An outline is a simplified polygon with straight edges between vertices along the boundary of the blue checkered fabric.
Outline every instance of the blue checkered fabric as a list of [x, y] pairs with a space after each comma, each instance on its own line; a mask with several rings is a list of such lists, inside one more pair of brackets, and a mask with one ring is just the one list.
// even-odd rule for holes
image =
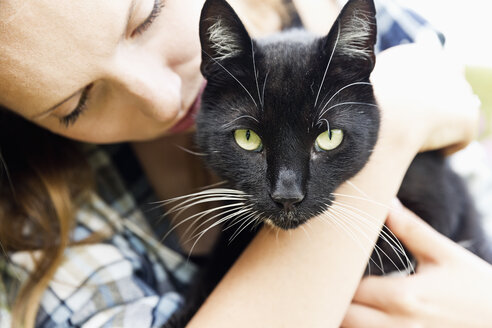
[[[152, 209], [151, 202], [156, 200], [151, 188], [128, 145], [100, 147], [89, 147], [87, 157], [94, 170], [97, 186], [96, 190], [76, 214], [77, 225], [73, 233], [73, 240], [77, 241], [95, 233], [101, 236], [101, 241], [92, 244], [71, 246], [65, 250], [65, 259], [58, 269], [42, 298], [35, 327], [160, 327], [183, 303], [182, 296], [197, 268], [179, 253], [176, 239], [168, 238], [164, 245], [159, 239], [170, 227], [163, 221], [157, 226], [152, 226], [159, 218], [159, 212]], [[399, 44], [417, 41], [430, 35], [439, 36], [426, 22], [414, 13], [387, 0], [378, 0], [377, 5], [378, 31], [377, 50], [380, 51]], [[16, 252], [10, 254], [10, 261], [0, 257], [0, 327], [10, 327], [10, 309], [17, 290], [33, 269], [35, 258], [40, 255], [35, 252]]]
[[[65, 250], [65, 261], [61, 264], [43, 296], [35, 327], [161, 327], [183, 303], [182, 295], [196, 270], [195, 266], [175, 251], [176, 245], [166, 245], [161, 243], [151, 230], [152, 214], [149, 210], [153, 195], [139, 167], [130, 167], [137, 164], [128, 145], [116, 147], [91, 147], [87, 150], [88, 160], [95, 172], [98, 193], [94, 192], [76, 213], [76, 225], [71, 239], [76, 242], [96, 233], [101, 237], [98, 243], [73, 245]], [[12, 302], [11, 295], [34, 268], [35, 252], [18, 252], [10, 254], [10, 261], [0, 261], [0, 270], [2, 274], [0, 281], [0, 327], [8, 327], [10, 322], [9, 308]], [[119, 173], [122, 168], [133, 171], [124, 181]], [[115, 165], [113, 159], [120, 159], [122, 167]]]
[[423, 18], [413, 11], [400, 5], [397, 0], [375, 0], [377, 25], [378, 33], [377, 31], [376, 53], [394, 46], [409, 43], [444, 44], [445, 40], [444, 35], [438, 31]]

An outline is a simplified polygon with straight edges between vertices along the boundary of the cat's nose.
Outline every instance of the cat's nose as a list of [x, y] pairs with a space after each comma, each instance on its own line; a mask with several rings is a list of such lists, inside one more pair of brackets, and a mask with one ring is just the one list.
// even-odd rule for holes
[[286, 211], [292, 211], [304, 198], [305, 194], [302, 187], [302, 180], [300, 175], [295, 173], [297, 172], [292, 169], [282, 168], [278, 170], [278, 174], [274, 176], [273, 183], [270, 193], [271, 198], [278, 206]]
[[281, 193], [275, 193], [275, 192], [271, 194], [271, 195], [272, 200], [280, 207], [284, 207], [282, 208], [286, 211], [292, 211], [298, 203], [299, 204], [304, 198], [304, 194], [297, 192], [287, 194]]

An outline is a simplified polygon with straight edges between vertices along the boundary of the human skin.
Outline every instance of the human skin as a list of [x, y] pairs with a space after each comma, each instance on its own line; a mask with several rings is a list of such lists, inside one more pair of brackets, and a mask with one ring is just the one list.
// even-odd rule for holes
[[415, 274], [411, 276], [367, 277], [362, 280], [342, 324], [342, 328], [426, 327], [468, 328], [481, 328], [490, 327], [492, 316], [490, 309], [492, 298], [492, 266], [439, 233], [410, 211], [397, 202], [390, 212], [386, 224], [416, 258], [418, 263]]
[[[41, 126], [59, 134], [78, 140], [99, 143], [122, 141], [148, 140], [161, 136], [184, 117], [194, 102], [204, 81], [199, 71], [201, 56], [198, 34], [198, 22], [203, 0], [166, 0], [160, 14], [144, 33], [133, 35], [150, 14], [154, 5], [154, 0], [138, 0], [132, 7], [132, 0], [110, 1], [89, 0], [85, 1], [28, 0], [20, 2], [7, 0], [0, 2], [0, 104]], [[86, 109], [72, 126], [67, 127], [60, 123], [60, 118], [71, 113], [81, 98], [81, 90], [92, 84]], [[73, 96], [49, 114], [41, 114], [46, 110], [68, 98]]]
[[[54, 132], [75, 139], [100, 143], [119, 141], [149, 141], [164, 135], [186, 114], [197, 96], [204, 79], [199, 74], [200, 50], [197, 29], [201, 2], [190, 0], [168, 0], [161, 14], [144, 34], [131, 38], [132, 30], [145, 20], [153, 4], [150, 0], [138, 1], [129, 27], [124, 26], [131, 1], [104, 1], [62, 2], [51, 0], [26, 0], [21, 5], [12, 0], [0, 1], [0, 104]], [[273, 326], [296, 326], [309, 315], [313, 321], [310, 327], [338, 325], [350, 301], [376, 236], [374, 229], [367, 231], [368, 243], [360, 248], [349, 238], [320, 221], [314, 220], [307, 232], [314, 241], [306, 238], [302, 229], [276, 235], [264, 230], [234, 267], [192, 323], [201, 327], [218, 326], [222, 319], [227, 319], [224, 324], [251, 327], [255, 319], [261, 326], [268, 322]], [[378, 191], [370, 197], [384, 203], [389, 203], [410, 160], [419, 148], [436, 148], [470, 140], [472, 120], [460, 111], [470, 98], [468, 89], [442, 97], [446, 90], [453, 90], [464, 81], [459, 75], [443, 78], [433, 64], [407, 73], [415, 73], [395, 83], [391, 73], [402, 62], [416, 61], [415, 57], [405, 57], [409, 48], [401, 53], [378, 57], [378, 66], [389, 64], [389, 69], [372, 77], [373, 83], [386, 120], [377, 149], [369, 164], [353, 182], [364, 191]], [[91, 83], [95, 83], [87, 109], [73, 125], [67, 128], [58, 120], [71, 112], [81, 96], [80, 92], [49, 115], [35, 118], [40, 113]], [[425, 106], [408, 95], [422, 94], [421, 83], [423, 73], [435, 78], [428, 86], [442, 85], [441, 93], [426, 95]], [[347, 203], [360, 208], [375, 217], [375, 225], [382, 224], [387, 210], [379, 206], [367, 208], [369, 204], [348, 198]], [[343, 185], [338, 192], [348, 194], [355, 190]], [[239, 299], [244, 303], [244, 307], [229, 309]], [[159, 165], [155, 174], [163, 175], [165, 170]], [[408, 126], [414, 127], [410, 136], [406, 133]], [[234, 315], [235, 319], [223, 318], [225, 314]], [[265, 291], [258, 302], [258, 290]], [[445, 109], [452, 111], [442, 120]], [[327, 309], [331, 321], [326, 323]], [[147, 156], [150, 162], [156, 156]], [[401, 110], [389, 111], [396, 106]], [[278, 242], [283, 247], [275, 248]]]

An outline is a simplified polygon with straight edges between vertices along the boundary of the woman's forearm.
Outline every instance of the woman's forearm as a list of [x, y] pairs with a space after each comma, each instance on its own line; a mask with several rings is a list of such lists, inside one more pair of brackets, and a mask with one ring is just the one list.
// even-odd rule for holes
[[[266, 227], [257, 236], [212, 293], [206, 302], [192, 320], [190, 327], [338, 327], [356, 289], [382, 224], [387, 214], [387, 208], [379, 203], [388, 205], [396, 193], [407, 167], [418, 149], [417, 145], [402, 145], [383, 134], [368, 164], [358, 175], [337, 189], [336, 193], [347, 195], [336, 197], [349, 206], [358, 208], [365, 218], [372, 223], [370, 228], [367, 224], [346, 223], [345, 227], [352, 226], [350, 234], [345, 229], [328, 222], [331, 218], [314, 218], [301, 228], [289, 231], [279, 231]], [[362, 200], [364, 191], [368, 193], [374, 202]], [[405, 151], [398, 150], [393, 147], [408, 147]], [[388, 154], [395, 154], [389, 160]]]
[[[441, 51], [407, 45], [393, 48], [380, 54], [371, 77], [375, 94], [382, 111], [382, 122], [377, 145], [368, 163], [360, 173], [335, 191], [346, 196], [337, 196], [337, 201], [342, 201], [345, 207], [362, 214], [366, 224], [357, 219], [348, 224], [345, 215], [311, 219], [308, 223], [293, 231], [273, 231], [268, 228], [263, 229], [229, 271], [192, 320], [189, 327], [338, 327], [353, 295], [388, 211], [384, 204], [389, 205], [396, 193], [407, 168], [417, 151], [424, 149], [437, 149], [453, 144], [461, 145], [472, 140], [479, 117], [477, 104], [461, 73], [452, 66]], [[345, 220], [342, 226], [332, 224], [336, 220]], [[369, 196], [373, 201], [361, 200]]]

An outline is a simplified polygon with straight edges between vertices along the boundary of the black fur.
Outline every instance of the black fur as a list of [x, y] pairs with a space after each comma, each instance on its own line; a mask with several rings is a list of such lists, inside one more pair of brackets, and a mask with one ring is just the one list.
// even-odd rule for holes
[[[342, 102], [375, 104], [372, 88], [369, 84], [369, 76], [374, 64], [373, 47], [376, 35], [374, 16], [375, 12], [371, 1], [351, 1], [343, 10], [333, 28], [326, 37], [318, 38], [302, 30], [294, 30], [262, 40], [251, 40], [239, 19], [224, 0], [206, 1], [203, 11], [200, 29], [203, 50], [202, 73], [209, 81], [202, 98], [202, 107], [197, 118], [197, 144], [205, 154], [208, 165], [234, 188], [254, 196], [253, 209], [261, 212], [279, 227], [287, 229], [296, 227], [331, 204], [331, 193], [342, 183], [354, 175], [365, 165], [376, 142], [379, 124], [379, 112], [375, 107], [367, 105], [359, 106], [350, 105], [334, 107], [319, 118], [323, 107], [338, 90], [354, 82], [363, 82], [347, 88], [335, 96], [326, 107]], [[354, 12], [365, 13], [360, 16], [368, 19], [371, 30], [367, 43], [350, 44], [373, 55], [367, 56], [346, 56], [349, 51], [338, 46], [333, 53], [336, 40], [344, 37], [342, 28], [339, 35], [339, 26], [352, 24], [351, 20], [360, 19]], [[231, 42], [239, 51], [224, 60], [214, 49], [209, 37], [209, 32], [213, 24], [220, 24], [229, 35]], [[343, 143], [331, 152], [319, 152], [314, 149], [314, 142], [318, 135], [327, 130], [327, 120], [331, 129], [342, 129], [344, 133]], [[250, 129], [258, 133], [263, 142], [263, 150], [259, 152], [246, 151], [238, 146], [233, 137], [235, 129]], [[303, 200], [289, 211], [281, 209], [271, 196], [274, 192], [284, 192], [287, 196], [292, 189], [303, 195]], [[330, 69], [325, 70], [331, 57]]]
[[[196, 141], [209, 166], [233, 188], [252, 196], [247, 203], [275, 225], [284, 229], [295, 228], [315, 215], [324, 211], [332, 204], [332, 194], [339, 185], [353, 176], [366, 164], [377, 139], [380, 117], [369, 78], [375, 63], [374, 48], [376, 37], [375, 9], [372, 0], [350, 0], [342, 10], [328, 35], [320, 38], [300, 29], [287, 31], [261, 40], [252, 40], [235, 12], [224, 0], [207, 0], [202, 11], [200, 31], [203, 53], [201, 70], [208, 82], [202, 98], [202, 107], [198, 115]], [[456, 241], [474, 240], [472, 251], [490, 260], [480, 222], [463, 183], [438, 152], [429, 152], [417, 156], [408, 170], [398, 196], [403, 203], [442, 233]], [[228, 237], [224, 235], [216, 253], [188, 302], [187, 308], [169, 322], [168, 327], [184, 326], [250, 239], [252, 235], [247, 232], [243, 234], [244, 243], [228, 246]], [[234, 131], [238, 129], [251, 129], [261, 137], [263, 144], [261, 151], [245, 151], [235, 142]], [[328, 129], [342, 129], [345, 137], [336, 150], [320, 151], [314, 145], [317, 136]], [[382, 259], [385, 272], [397, 270], [393, 263], [404, 269], [395, 252], [379, 239], [378, 244], [392, 259]], [[372, 263], [368, 268], [375, 274], [385, 273]], [[278, 193], [281, 199], [297, 199], [287, 205], [278, 203]], [[342, 103], [348, 104], [336, 106], [325, 112], [321, 109]], [[379, 258], [373, 254], [374, 261], [379, 264]]]

